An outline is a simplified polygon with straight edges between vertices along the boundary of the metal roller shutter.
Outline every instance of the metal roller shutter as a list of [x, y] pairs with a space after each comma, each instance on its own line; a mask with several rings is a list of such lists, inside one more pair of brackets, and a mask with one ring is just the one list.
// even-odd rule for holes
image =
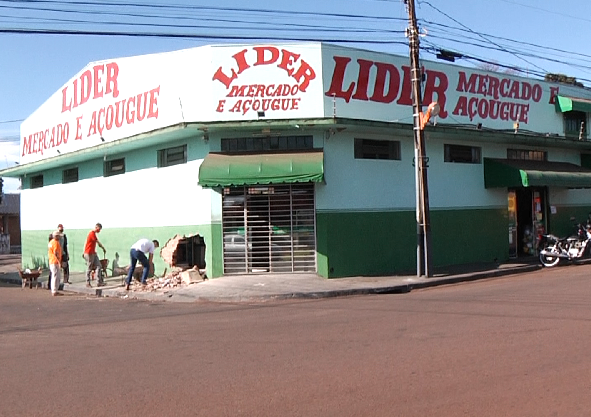
[[262, 185], [224, 188], [222, 214], [224, 246], [224, 274], [294, 273], [301, 272], [316, 272], [315, 207], [313, 183], [299, 183], [295, 184]]

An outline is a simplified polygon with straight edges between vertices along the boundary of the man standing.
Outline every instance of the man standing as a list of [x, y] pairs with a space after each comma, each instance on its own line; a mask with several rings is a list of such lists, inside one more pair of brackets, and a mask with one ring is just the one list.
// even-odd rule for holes
[[61, 266], [63, 270], [63, 280], [64, 284], [69, 284], [69, 258], [67, 241], [67, 237], [64, 232], [64, 228], [62, 224], [59, 224], [56, 231], [54, 234], [58, 233], [58, 238], [60, 245], [62, 249], [62, 259]]
[[61, 270], [62, 250], [58, 239], [58, 235], [54, 233], [53, 238], [48, 244], [48, 259], [50, 271], [51, 289], [52, 296], [57, 296], [60, 283]]
[[[159, 242], [156, 240], [140, 239], [131, 247], [130, 254], [131, 262], [129, 271], [125, 283], [125, 289], [129, 290], [134, 271], [138, 260], [139, 260], [143, 267], [143, 272], [141, 280], [141, 285], [146, 285], [146, 280], [149, 274], [150, 268], [153, 258], [154, 250], [159, 247]], [[149, 253], [149, 260], [144, 254]]]
[[86, 274], [86, 287], [92, 287], [91, 282], [91, 275], [93, 270], [95, 271], [95, 275], [98, 280], [97, 286], [104, 286], [105, 284], [103, 278], [101, 263], [96, 252], [96, 247], [97, 243], [106, 255], [106, 250], [98, 239], [97, 235], [102, 229], [102, 224], [97, 223], [94, 229], [90, 231], [87, 237], [83, 255], [87, 265]]

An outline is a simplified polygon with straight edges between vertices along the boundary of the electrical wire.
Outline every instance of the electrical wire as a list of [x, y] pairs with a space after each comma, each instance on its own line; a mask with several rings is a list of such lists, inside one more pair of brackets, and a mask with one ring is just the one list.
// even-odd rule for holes
[[[126, 1], [5, 0], [0, 2], [0, 6], [5, 12], [0, 18], [20, 20], [0, 26], [0, 33], [22, 34], [81, 35], [179, 38], [224, 41], [233, 40], [316, 41], [344, 44], [358, 44], [400, 46], [408, 46], [402, 30], [391, 30], [392, 25], [400, 25], [407, 20], [385, 15], [280, 10], [267, 8], [228, 7], [130, 2]], [[494, 65], [513, 71], [542, 77], [548, 72], [540, 65], [533, 63], [532, 59], [550, 63], [566, 65], [579, 71], [591, 73], [591, 56], [585, 54], [523, 42], [482, 33], [471, 29], [428, 1], [419, 1], [460, 26], [455, 26], [419, 19], [420, 23], [432, 28], [426, 39], [422, 41], [428, 47], [421, 47], [422, 52], [437, 54], [437, 49], [450, 49], [442, 46], [441, 42], [457, 44], [457, 50], [464, 60]], [[488, 57], [490, 51], [507, 54], [528, 64], [528, 68], [495, 61], [477, 54], [463, 52], [467, 47], [486, 50]], [[66, 19], [38, 15], [47, 14], [75, 14], [84, 18]], [[400, 0], [365, 0], [370, 1], [395, 4]], [[294, 15], [304, 19], [306, 23], [293, 23]], [[23, 10], [36, 15], [22, 16]], [[27, 24], [32, 21], [37, 21], [36, 28]], [[104, 20], [101, 16], [110, 16], [116, 19]], [[70, 29], [63, 29], [64, 24], [71, 25]], [[103, 30], [100, 26], [108, 26], [110, 30]], [[95, 25], [92, 30], [86, 29], [89, 25]], [[17, 12], [19, 16], [13, 16], [8, 13]], [[336, 32], [340, 33], [338, 37], [332, 36]], [[169, 23], [170, 19], [175, 19], [175, 23]], [[77, 30], [76, 25], [85, 26]], [[147, 26], [155, 30], [146, 31]], [[115, 26], [122, 29], [112, 30]], [[509, 3], [521, 4], [504, 0]]]

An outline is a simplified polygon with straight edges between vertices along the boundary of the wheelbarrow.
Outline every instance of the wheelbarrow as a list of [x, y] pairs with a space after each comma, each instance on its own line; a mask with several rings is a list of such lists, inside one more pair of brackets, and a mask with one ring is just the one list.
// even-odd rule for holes
[[[104, 279], [105, 278], [107, 277], [107, 268], [109, 264], [109, 259], [100, 259], [101, 268], [101, 272]], [[93, 269], [91, 276], [92, 280], [95, 280], [95, 272]]]
[[22, 281], [22, 290], [28, 285], [31, 290], [33, 287], [38, 288], [38, 279], [42, 272], [42, 268], [40, 266], [37, 270], [33, 271], [28, 270], [28, 269], [24, 271], [19, 268], [18, 271]]
[[[109, 259], [104, 258], [99, 260], [101, 267], [101, 271], [104, 279], [105, 278], [107, 277], [107, 268], [109, 264]], [[91, 275], [91, 279], [94, 280], [95, 278], [95, 271], [93, 270]], [[106, 255], [106, 251], [103, 251], [104, 256]]]

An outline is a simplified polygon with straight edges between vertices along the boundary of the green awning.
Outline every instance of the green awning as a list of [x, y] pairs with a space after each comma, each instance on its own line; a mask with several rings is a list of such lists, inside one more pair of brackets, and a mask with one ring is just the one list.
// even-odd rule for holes
[[485, 188], [506, 187], [522, 187], [545, 186], [568, 188], [591, 188], [591, 170], [570, 163], [541, 161], [500, 159], [484, 158], [484, 176]]
[[322, 150], [315, 152], [286, 153], [264, 154], [225, 154], [211, 153], [206, 156], [199, 170], [199, 185], [206, 187], [216, 187], [235, 186], [253, 184], [311, 182], [322, 182], [324, 170]]
[[589, 113], [591, 113], [591, 100], [589, 99], [578, 98], [559, 95], [555, 95], [555, 105], [556, 111], [564, 112], [573, 111], [579, 111]]

